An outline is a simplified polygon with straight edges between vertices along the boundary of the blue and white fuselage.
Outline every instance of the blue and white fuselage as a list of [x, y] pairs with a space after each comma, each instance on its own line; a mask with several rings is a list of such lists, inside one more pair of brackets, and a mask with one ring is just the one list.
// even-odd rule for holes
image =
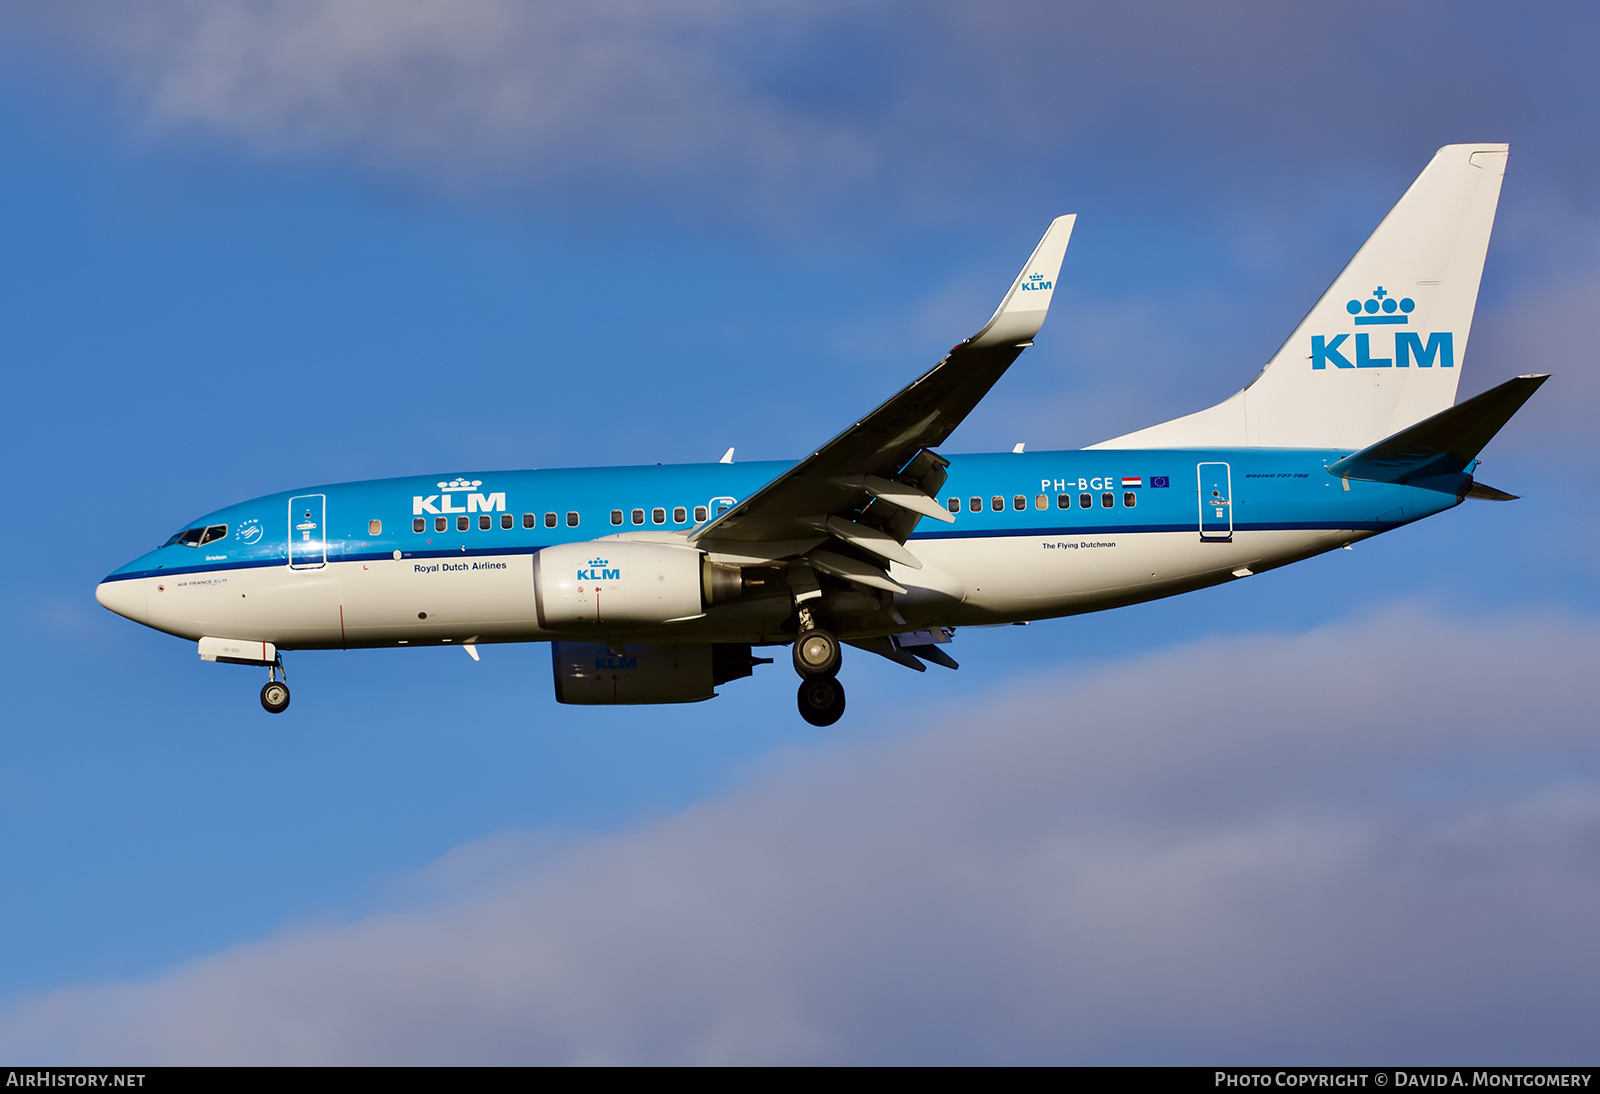
[[[100, 602], [125, 616], [185, 639], [216, 635], [271, 643], [284, 650], [540, 640], [598, 633], [541, 627], [534, 585], [533, 556], [550, 546], [652, 534], [686, 540], [694, 527], [789, 470], [791, 463], [753, 463], [494, 472], [345, 483], [270, 495], [209, 513], [185, 526], [201, 534], [162, 546], [112, 572], [99, 589]], [[907, 541], [923, 568], [889, 562], [889, 575], [907, 591], [855, 609], [852, 634], [1023, 621], [1093, 611], [1196, 589], [1333, 549], [1457, 505], [1471, 482], [1464, 473], [1446, 490], [1340, 479], [1327, 471], [1346, 451], [1239, 449], [952, 455], [940, 499], [956, 518], [947, 525], [924, 521]], [[789, 642], [787, 598], [738, 599], [680, 623], [617, 629], [607, 639], [766, 643]], [[454, 480], [482, 485], [452, 492], [439, 489]], [[604, 587], [606, 568], [595, 568], [593, 582]]]

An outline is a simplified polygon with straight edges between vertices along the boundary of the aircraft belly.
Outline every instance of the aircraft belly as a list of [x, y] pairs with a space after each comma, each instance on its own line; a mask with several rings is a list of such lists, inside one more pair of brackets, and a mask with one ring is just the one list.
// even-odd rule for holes
[[1237, 569], [1247, 568], [1255, 572], [1343, 545], [1360, 535], [1342, 530], [1238, 531], [1230, 542], [1201, 541], [1195, 532], [1187, 531], [1005, 537], [916, 541], [919, 555], [956, 577], [967, 589], [963, 603], [950, 611], [949, 624], [968, 624], [1022, 620], [1082, 612], [1162, 597], [1233, 579]]

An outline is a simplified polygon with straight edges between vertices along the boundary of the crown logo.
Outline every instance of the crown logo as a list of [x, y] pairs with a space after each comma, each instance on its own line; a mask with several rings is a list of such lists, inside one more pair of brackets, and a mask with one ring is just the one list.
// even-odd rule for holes
[[482, 485], [482, 480], [469, 480], [459, 477], [448, 482], [440, 482], [436, 485], [443, 491], [464, 490], [476, 488]]
[[1035, 272], [1028, 277], [1029, 281], [1035, 281], [1044, 280], [1043, 275], [1040, 273]]
[[1380, 285], [1374, 289], [1371, 297], [1364, 302], [1352, 299], [1346, 303], [1346, 310], [1353, 316], [1355, 325], [1407, 325], [1409, 314], [1414, 310], [1415, 302], [1410, 298], [1395, 299]]
[[610, 565], [607, 559], [597, 559], [591, 559], [588, 565], [592, 567], [604, 567]]

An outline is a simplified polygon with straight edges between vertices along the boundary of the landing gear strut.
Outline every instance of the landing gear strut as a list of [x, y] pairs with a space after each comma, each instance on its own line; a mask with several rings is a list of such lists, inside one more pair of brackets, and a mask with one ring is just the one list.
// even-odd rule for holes
[[[269, 682], [261, 689], [260, 700], [263, 707], [268, 713], [279, 714], [288, 708], [290, 701], [290, 692], [286, 682], [286, 674], [283, 670], [281, 657], [269, 667]], [[278, 679], [281, 673], [284, 679]]]

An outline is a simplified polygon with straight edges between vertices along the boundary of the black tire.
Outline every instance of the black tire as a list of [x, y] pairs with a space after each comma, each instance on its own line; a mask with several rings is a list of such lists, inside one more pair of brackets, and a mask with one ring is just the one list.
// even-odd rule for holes
[[278, 681], [271, 681], [262, 688], [260, 696], [261, 704], [266, 711], [273, 714], [279, 714], [288, 708], [290, 701], [290, 693], [286, 684]]
[[841, 650], [839, 640], [826, 630], [815, 628], [800, 632], [792, 647], [792, 653], [795, 670], [804, 678], [831, 677], [837, 673], [841, 662]]
[[841, 718], [846, 708], [845, 692], [838, 680], [832, 677], [815, 677], [801, 681], [797, 697], [797, 705], [802, 718], [813, 726], [822, 727], [831, 726]]

